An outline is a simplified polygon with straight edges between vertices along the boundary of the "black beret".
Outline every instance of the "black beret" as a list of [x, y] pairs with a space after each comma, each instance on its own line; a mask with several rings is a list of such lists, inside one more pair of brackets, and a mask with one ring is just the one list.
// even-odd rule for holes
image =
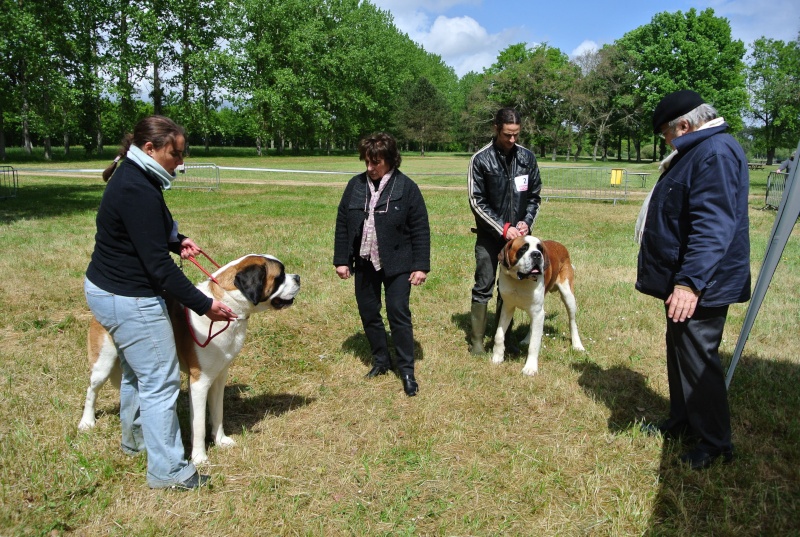
[[662, 125], [680, 117], [701, 105], [706, 103], [699, 94], [691, 90], [680, 90], [669, 94], [662, 99], [657, 106], [653, 114], [653, 125], [654, 133], [658, 134]]

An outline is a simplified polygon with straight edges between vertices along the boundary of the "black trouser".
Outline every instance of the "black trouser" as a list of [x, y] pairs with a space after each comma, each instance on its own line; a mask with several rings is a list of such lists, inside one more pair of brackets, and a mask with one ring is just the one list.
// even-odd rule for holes
[[355, 274], [355, 294], [362, 323], [373, 357], [373, 365], [391, 366], [386, 332], [381, 314], [381, 287], [384, 287], [386, 302], [386, 312], [397, 356], [395, 369], [401, 375], [414, 375], [414, 346], [412, 320], [409, 304], [411, 285], [409, 281], [410, 273], [403, 273], [390, 277], [385, 277], [384, 270], [376, 271], [370, 262], [360, 262]]
[[505, 241], [479, 232], [477, 236], [474, 250], [475, 254], [476, 266], [474, 277], [474, 285], [472, 289], [472, 302], [487, 304], [491, 299], [494, 291], [498, 261], [498, 255], [505, 245]]
[[711, 308], [697, 307], [692, 318], [677, 323], [667, 318], [666, 343], [670, 400], [670, 419], [676, 424], [687, 423], [700, 439], [699, 446], [711, 452], [732, 450], [730, 417], [724, 373], [718, 351], [727, 315], [728, 306]]

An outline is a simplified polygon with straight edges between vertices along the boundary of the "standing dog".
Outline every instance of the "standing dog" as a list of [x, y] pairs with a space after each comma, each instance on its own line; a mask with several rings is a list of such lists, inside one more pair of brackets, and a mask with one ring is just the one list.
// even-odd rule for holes
[[[243, 348], [249, 316], [267, 310], [278, 310], [291, 305], [300, 288], [300, 277], [296, 274], [287, 274], [283, 264], [271, 255], [249, 254], [218, 269], [212, 278], [196, 285], [204, 294], [224, 302], [238, 315], [238, 319], [228, 325], [220, 322], [215, 324], [205, 316], [199, 316], [172, 299], [167, 298], [167, 305], [172, 323], [181, 369], [189, 375], [190, 419], [192, 426], [192, 461], [196, 464], [208, 462], [205, 446], [206, 406], [208, 402], [212, 430], [216, 445], [226, 447], [235, 445], [235, 441], [223, 433], [223, 397], [229, 366]], [[98, 391], [108, 379], [119, 389], [121, 377], [121, 369], [116, 348], [111, 337], [96, 319], [92, 319], [88, 339], [88, 355], [91, 366], [91, 377], [79, 430], [89, 430], [95, 426], [95, 404]]]
[[517, 237], [508, 242], [498, 256], [501, 266], [499, 281], [499, 292], [502, 299], [502, 308], [494, 340], [492, 362], [498, 364], [504, 362], [505, 337], [516, 307], [527, 312], [531, 320], [531, 329], [526, 339], [529, 344], [527, 359], [522, 374], [534, 376], [538, 371], [538, 357], [541, 345], [545, 315], [544, 306], [545, 294], [557, 289], [568, 312], [572, 345], [575, 350], [584, 351], [578, 332], [576, 321], [576, 302], [573, 292], [574, 271], [567, 248], [555, 241], [542, 241], [533, 236]]

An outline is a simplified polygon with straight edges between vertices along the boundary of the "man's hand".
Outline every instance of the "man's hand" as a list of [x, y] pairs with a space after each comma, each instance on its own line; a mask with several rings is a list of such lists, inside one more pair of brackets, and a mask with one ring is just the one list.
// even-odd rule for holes
[[699, 292], [684, 286], [675, 286], [673, 293], [669, 296], [665, 302], [668, 307], [667, 317], [675, 322], [684, 322], [687, 318], [691, 318], [695, 311], [698, 302]]
[[506, 232], [505, 236], [505, 240], [508, 241], [514, 240], [516, 238], [522, 236], [522, 235], [519, 230], [515, 227], [509, 227]]

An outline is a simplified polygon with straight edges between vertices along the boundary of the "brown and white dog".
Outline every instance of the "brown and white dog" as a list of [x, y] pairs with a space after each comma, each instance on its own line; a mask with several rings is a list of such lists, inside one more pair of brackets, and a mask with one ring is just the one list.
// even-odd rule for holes
[[577, 306], [574, 294], [574, 270], [566, 247], [555, 241], [544, 241], [532, 236], [517, 237], [508, 242], [498, 256], [501, 266], [499, 280], [499, 292], [502, 299], [502, 309], [494, 340], [492, 362], [498, 364], [504, 362], [505, 339], [515, 308], [519, 308], [527, 312], [531, 320], [531, 328], [528, 335], [522, 343], [529, 343], [528, 354], [522, 374], [534, 376], [538, 371], [538, 356], [540, 351], [545, 315], [544, 306], [545, 294], [557, 289], [568, 312], [572, 345], [575, 350], [584, 351], [578, 332], [576, 321]]
[[[223, 266], [213, 273], [213, 278], [196, 285], [203, 293], [227, 304], [239, 317], [215, 337], [227, 324], [219, 322], [214, 323], [205, 316], [199, 316], [173, 299], [166, 300], [173, 327], [181, 369], [189, 375], [190, 419], [192, 426], [192, 461], [196, 464], [208, 462], [205, 445], [206, 405], [208, 401], [212, 432], [217, 446], [228, 447], [236, 443], [223, 432], [223, 395], [230, 364], [244, 346], [249, 315], [267, 310], [278, 310], [291, 305], [300, 288], [300, 277], [296, 274], [286, 274], [283, 263], [270, 255], [249, 254]], [[119, 389], [121, 376], [121, 370], [116, 348], [109, 333], [93, 318], [90, 325], [88, 340], [88, 354], [91, 367], [91, 377], [79, 430], [89, 430], [95, 426], [95, 404], [98, 391], [108, 379]]]

